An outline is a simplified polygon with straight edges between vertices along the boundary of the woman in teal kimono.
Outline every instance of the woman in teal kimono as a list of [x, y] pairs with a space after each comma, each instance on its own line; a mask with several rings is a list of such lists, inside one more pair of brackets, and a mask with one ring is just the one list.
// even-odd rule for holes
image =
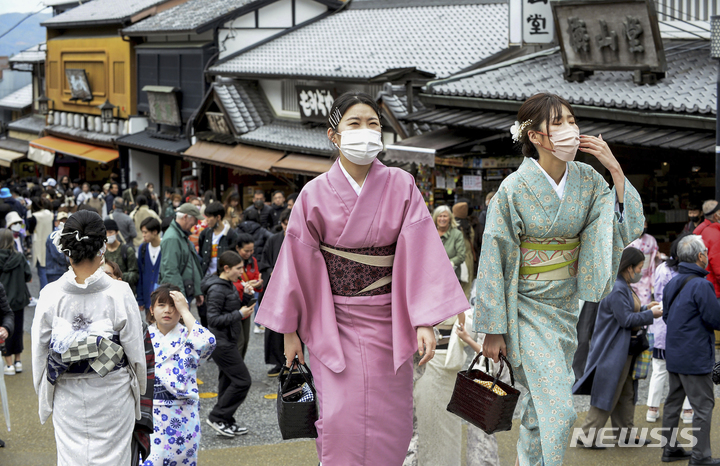
[[[511, 129], [514, 141], [520, 144], [526, 158], [517, 171], [504, 180], [489, 206], [476, 287], [475, 330], [486, 334], [483, 353], [498, 362], [499, 352], [507, 356], [514, 369], [516, 379], [531, 392], [523, 400], [520, 436], [517, 447], [519, 465], [561, 465], [576, 416], [571, 391], [574, 380], [572, 361], [577, 345], [576, 326], [579, 312], [578, 299], [597, 303], [611, 291], [623, 248], [642, 234], [644, 220], [641, 200], [638, 193], [625, 177], [622, 169], [602, 137], [580, 136], [572, 107], [564, 98], [550, 94], [538, 94], [527, 100], [518, 112], [518, 120]], [[589, 165], [573, 161], [578, 149], [596, 157], [612, 176], [614, 188], [610, 189], [604, 178]]]

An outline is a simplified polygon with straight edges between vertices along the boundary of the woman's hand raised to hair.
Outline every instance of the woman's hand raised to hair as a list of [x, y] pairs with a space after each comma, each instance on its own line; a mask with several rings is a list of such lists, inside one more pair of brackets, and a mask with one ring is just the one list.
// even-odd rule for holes
[[185, 326], [188, 330], [190, 332], [194, 326], [195, 318], [190, 311], [188, 302], [185, 297], [181, 292], [177, 291], [170, 291], [170, 295], [173, 300], [174, 306], [182, 318]]

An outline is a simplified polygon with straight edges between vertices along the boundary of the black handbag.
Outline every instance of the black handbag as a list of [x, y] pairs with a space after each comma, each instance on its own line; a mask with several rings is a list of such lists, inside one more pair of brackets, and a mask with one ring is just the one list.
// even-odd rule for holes
[[631, 336], [629, 348], [628, 355], [635, 356], [639, 355], [650, 348], [649, 341], [647, 335], [647, 328], [642, 328], [638, 330], [636, 335]]
[[[467, 370], [459, 372], [456, 377], [456, 383], [447, 410], [479, 428], [489, 435], [498, 432], [511, 430], [513, 414], [521, 392], [515, 388], [514, 374], [509, 362], [504, 355], [500, 354], [500, 368], [495, 376], [490, 376], [487, 357], [485, 361], [486, 372], [474, 368], [483, 353], [479, 352], [473, 360]], [[506, 384], [499, 379], [505, 366], [510, 371], [511, 385]], [[487, 388], [475, 382], [475, 380], [492, 382], [491, 388]], [[496, 386], [505, 391], [506, 395], [499, 395], [493, 390]]]
[[[318, 433], [315, 424], [318, 419], [317, 394], [311, 372], [307, 365], [301, 364], [296, 357], [292, 363], [290, 368], [283, 366], [278, 377], [277, 412], [279, 426], [283, 440], [302, 438], [318, 438]], [[301, 388], [305, 383], [311, 389], [313, 397], [312, 401], [296, 401], [300, 398]]]

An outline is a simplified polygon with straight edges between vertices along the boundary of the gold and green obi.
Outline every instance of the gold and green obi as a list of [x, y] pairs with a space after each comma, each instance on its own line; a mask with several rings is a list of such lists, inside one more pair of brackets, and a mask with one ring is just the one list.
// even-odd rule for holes
[[520, 245], [521, 255], [521, 260], [518, 278], [526, 280], [562, 280], [576, 277], [577, 273], [580, 244], [579, 238], [538, 238], [524, 237]]

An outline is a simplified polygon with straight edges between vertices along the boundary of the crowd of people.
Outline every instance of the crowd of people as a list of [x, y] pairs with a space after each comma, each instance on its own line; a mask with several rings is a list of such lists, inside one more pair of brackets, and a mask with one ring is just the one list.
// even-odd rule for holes
[[[41, 409], [43, 423], [51, 411], [71, 410], [73, 415], [61, 420], [53, 416], [58, 438], [58, 461], [63, 464], [81, 447], [102, 454], [106, 446], [81, 445], [67, 437], [77, 433], [75, 423], [90, 413], [77, 411], [71, 391], [78, 385], [64, 387], [62, 381], [79, 371], [78, 367], [59, 360], [51, 365], [47, 356], [69, 350], [63, 346], [48, 349], [49, 339], [68, 329], [59, 319], [66, 319], [72, 328], [77, 325], [65, 303], [49, 305], [47, 296], [63, 294], [80, 295], [82, 318], [88, 325], [65, 336], [69, 339], [95, 332], [123, 347], [125, 357], [110, 372], [135, 364], [129, 371], [142, 381], [148, 372], [149, 386], [139, 384], [129, 392], [128, 405], [142, 406], [142, 392], [157, 411], [155, 427], [146, 432], [148, 442], [178, 445], [173, 458], [196, 458], [200, 439], [197, 417], [198, 393], [195, 376], [198, 365], [211, 358], [220, 369], [218, 399], [206, 423], [224, 437], [247, 434], [247, 428], [238, 425], [233, 416], [245, 398], [252, 382], [245, 361], [254, 316], [275, 264], [296, 195], [273, 192], [271, 205], [266, 205], [263, 192], [258, 190], [249, 209], [241, 210], [237, 191], [222, 194], [220, 203], [212, 191], [203, 196], [181, 195], [180, 190], [166, 189], [164, 202], [160, 202], [151, 183], [141, 191], [135, 181], [123, 193], [113, 181], [101, 187], [65, 177], [59, 179], [8, 179], [0, 191], [0, 306], [2, 310], [0, 333], [4, 359], [4, 375], [9, 376], [22, 372], [24, 307], [36, 306], [33, 337], [36, 387], [40, 393], [54, 393], [54, 401]], [[265, 338], [265, 360], [270, 366], [268, 377], [277, 377], [284, 362], [283, 336], [255, 325], [255, 333]], [[121, 296], [122, 313], [114, 313], [106, 328], [92, 327], [107, 310], [91, 310], [89, 303], [107, 300], [111, 289]], [[138, 330], [143, 325], [157, 369], [149, 358], [143, 366], [129, 359], [148, 352], [141, 347], [133, 354], [127, 332]], [[140, 439], [143, 428], [131, 420], [117, 423], [114, 433], [133, 432]], [[144, 455], [146, 465], [165, 464], [169, 456], [156, 446], [151, 455]], [[27, 284], [33, 279], [33, 268], [39, 279], [40, 296], [31, 297]], [[124, 445], [115, 445], [111, 450], [124, 463]], [[189, 302], [197, 303], [198, 323], [189, 311]], [[157, 436], [158, 420], [168, 418], [174, 421], [163, 424]], [[52, 383], [45, 383], [50, 372], [56, 372]], [[169, 413], [177, 408], [181, 415]], [[110, 384], [106, 390], [119, 388]]]
[[[464, 197], [429, 212], [410, 174], [377, 161], [381, 148], [380, 111], [374, 98], [362, 93], [347, 93], [335, 100], [328, 119], [328, 137], [339, 150], [338, 162], [296, 194], [255, 192], [252, 204], [243, 210], [238, 192], [190, 194], [167, 188], [161, 201], [150, 183], [141, 190], [135, 181], [122, 191], [114, 180], [102, 186], [69, 179], [9, 179], [0, 190], [0, 339], [3, 343], [4, 375], [22, 373], [24, 307], [36, 306], [32, 328], [32, 372], [43, 424], [53, 414], [59, 464], [103, 464], [196, 464], [203, 431], [229, 438], [247, 434], [249, 428], [235, 418], [253, 383], [246, 359], [251, 337], [262, 334], [267, 377], [277, 377], [293, 359], [304, 365], [308, 354], [319, 406], [317, 449], [321, 464], [460, 465], [462, 423], [447, 409], [457, 372], [465, 367], [467, 344], [494, 370], [501, 358], [511, 365], [516, 381], [530, 392], [523, 400], [516, 465], [562, 465], [576, 416], [571, 394], [589, 394], [591, 408], [582, 426], [585, 448], [604, 449], [596, 440], [609, 418], [621, 444], [647, 444], [648, 439], [630, 434], [634, 421], [638, 379], [646, 377], [653, 362], [646, 421], [657, 422], [665, 382], [670, 384], [662, 419], [666, 439], [662, 461], [690, 460], [690, 464], [720, 464], [711, 453], [710, 429], [714, 400], [711, 376], [715, 362], [715, 329], [720, 330], [720, 206], [716, 200], [690, 207], [687, 231], [673, 243], [668, 260], [661, 258], [656, 240], [648, 232], [640, 198], [602, 137], [580, 136], [571, 105], [559, 96], [538, 93], [522, 105], [512, 135], [527, 159], [476, 212]], [[498, 464], [498, 449], [495, 437], [469, 425], [466, 465]], [[209, 360], [218, 367], [218, 397], [204, 421], [200, 420], [197, 369]], [[699, 427], [692, 452], [677, 447], [675, 429], [680, 421]], [[591, 166], [573, 161], [578, 150], [596, 158], [612, 178], [613, 188]], [[29, 296], [34, 267], [39, 278], [40, 296]]]

